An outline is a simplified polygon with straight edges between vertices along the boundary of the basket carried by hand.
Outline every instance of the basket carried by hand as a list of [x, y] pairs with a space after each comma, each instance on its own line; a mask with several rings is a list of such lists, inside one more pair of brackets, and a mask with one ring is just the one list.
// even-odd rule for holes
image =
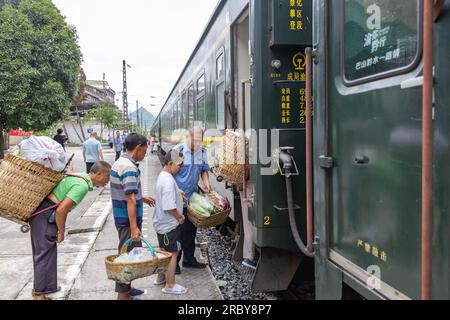
[[51, 193], [54, 188], [64, 177], [64, 173], [60, 173], [22, 158], [8, 154], [2, 162], [0, 166], [0, 217], [2, 217], [20, 224], [25, 224], [46, 197]]
[[203, 216], [195, 211], [194, 209], [190, 207], [189, 202], [185, 199], [187, 206], [187, 215], [189, 220], [199, 229], [206, 229], [218, 226], [224, 224], [227, 220], [231, 212], [231, 208], [222, 211], [216, 214], [214, 214], [208, 217]]
[[[156, 249], [146, 240], [143, 237], [142, 240], [148, 247], [154, 259], [148, 261], [131, 263], [114, 263], [114, 260], [120, 256], [127, 253], [128, 247], [132, 244], [132, 240], [130, 238], [122, 247], [119, 255], [113, 255], [106, 258], [105, 262], [108, 279], [124, 284], [129, 284], [134, 280], [151, 276], [151, 275], [156, 274], [165, 273], [172, 257], [172, 254], [157, 248]], [[164, 256], [164, 258], [158, 258], [157, 253]]]
[[230, 184], [237, 185], [242, 185], [249, 175], [249, 159], [246, 151], [248, 148], [248, 141], [244, 136], [230, 130], [226, 130], [225, 136], [223, 137], [218, 151], [218, 155], [216, 160], [217, 164], [213, 166], [212, 171], [218, 178], [218, 180], [224, 180]]

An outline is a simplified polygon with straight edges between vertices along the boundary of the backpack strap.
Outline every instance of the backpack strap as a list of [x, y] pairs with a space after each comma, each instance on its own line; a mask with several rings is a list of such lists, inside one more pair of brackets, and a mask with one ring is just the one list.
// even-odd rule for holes
[[66, 173], [65, 176], [69, 177], [73, 177], [82, 179], [87, 183], [89, 191], [93, 191], [93, 188], [90, 187], [89, 180], [82, 176], [81, 175], [71, 174]]

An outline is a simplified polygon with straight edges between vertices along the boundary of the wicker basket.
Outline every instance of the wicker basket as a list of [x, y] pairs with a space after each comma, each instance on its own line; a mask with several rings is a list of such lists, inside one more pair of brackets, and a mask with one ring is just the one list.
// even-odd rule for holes
[[219, 148], [215, 166], [213, 166], [212, 171], [217, 177], [219, 181], [224, 180], [230, 184], [235, 185], [243, 185], [243, 182], [248, 179], [249, 173], [249, 161], [246, 150], [248, 149], [248, 142], [246, 138], [230, 130], [226, 130], [225, 136], [223, 138]]
[[164, 258], [156, 258], [149, 261], [134, 263], [114, 263], [115, 259], [124, 254], [127, 253], [129, 245], [131, 245], [131, 238], [122, 246], [120, 254], [109, 256], [105, 259], [106, 271], [109, 280], [112, 280], [122, 284], [129, 284], [134, 280], [148, 277], [155, 274], [165, 273], [172, 257], [172, 254], [158, 248], [154, 248], [144, 239], [142, 239], [154, 256], [158, 253], [164, 255]]
[[0, 166], [0, 217], [2, 217], [20, 224], [25, 224], [46, 197], [52, 192], [54, 188], [64, 177], [64, 173], [60, 173], [47, 168], [43, 166], [13, 155], [8, 154], [2, 162]]
[[188, 218], [198, 229], [206, 229], [224, 224], [227, 220], [231, 212], [231, 209], [225, 210], [220, 213], [213, 215], [209, 217], [205, 217], [199, 214], [188, 205], [187, 204]]

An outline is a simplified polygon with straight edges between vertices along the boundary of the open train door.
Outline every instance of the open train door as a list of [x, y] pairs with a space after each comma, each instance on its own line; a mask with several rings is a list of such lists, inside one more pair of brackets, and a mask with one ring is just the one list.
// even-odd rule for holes
[[402, 0], [393, 1], [381, 0], [364, 1], [360, 0], [331, 1], [317, 0], [315, 4], [315, 24], [314, 39], [316, 56], [315, 81], [315, 174], [316, 180], [315, 197], [316, 232], [320, 242], [320, 254], [316, 261], [317, 299], [342, 299], [343, 286], [348, 286], [365, 297], [387, 299], [420, 299], [421, 249], [421, 188], [422, 82], [420, 78], [422, 71], [422, 1]]
[[[250, 78], [251, 74], [250, 70], [251, 66], [250, 33], [250, 27], [249, 10], [248, 6], [242, 13], [232, 26], [232, 58], [233, 90], [234, 104], [236, 108], [233, 118], [233, 129], [238, 129], [244, 132], [251, 128], [251, 93]], [[248, 216], [248, 208], [243, 206], [240, 199], [235, 202], [235, 214], [234, 218], [235, 222], [239, 224], [239, 232], [238, 241], [234, 253], [233, 260], [240, 264], [244, 258], [244, 235], [253, 240], [253, 235], [252, 224]], [[245, 198], [244, 192], [239, 192], [240, 198]]]

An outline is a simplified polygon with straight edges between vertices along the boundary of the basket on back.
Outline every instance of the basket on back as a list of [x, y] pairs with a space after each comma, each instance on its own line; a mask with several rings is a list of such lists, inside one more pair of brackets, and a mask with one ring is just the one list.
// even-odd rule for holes
[[222, 139], [218, 152], [216, 161], [217, 163], [212, 169], [213, 172], [220, 180], [224, 180], [230, 184], [235, 185], [243, 185], [243, 182], [249, 177], [249, 162], [247, 150], [248, 150], [248, 140], [242, 135], [230, 130], [226, 130], [224, 137]]
[[36, 210], [43, 200], [51, 193], [54, 188], [64, 177], [64, 173], [57, 172], [40, 165], [19, 157], [10, 154], [5, 157], [0, 166], [0, 217], [22, 224], [27, 222], [30, 217]]

